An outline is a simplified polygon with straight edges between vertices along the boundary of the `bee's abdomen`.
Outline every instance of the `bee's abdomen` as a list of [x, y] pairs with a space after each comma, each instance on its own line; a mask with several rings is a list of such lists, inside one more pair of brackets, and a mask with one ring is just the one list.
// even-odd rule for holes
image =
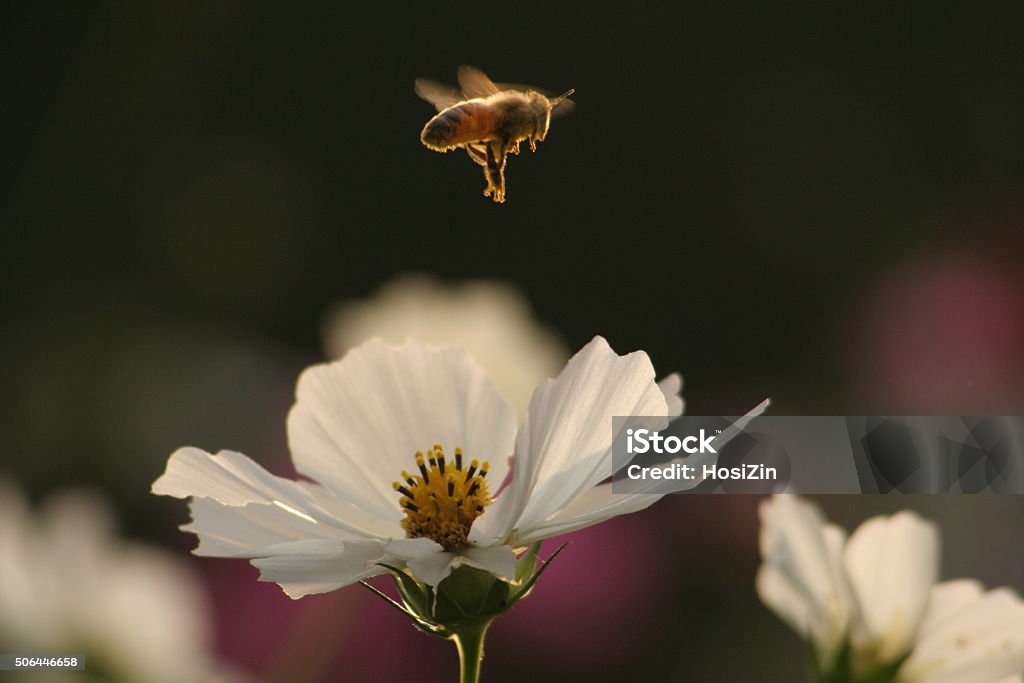
[[459, 147], [472, 142], [491, 140], [496, 126], [496, 117], [492, 108], [482, 102], [469, 101], [457, 104], [440, 112], [426, 124], [421, 134], [421, 140], [428, 148], [439, 151], [445, 151]]

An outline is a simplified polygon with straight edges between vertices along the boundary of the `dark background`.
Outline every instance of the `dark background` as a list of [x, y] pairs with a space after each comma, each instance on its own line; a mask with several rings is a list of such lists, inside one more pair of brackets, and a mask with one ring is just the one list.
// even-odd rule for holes
[[[659, 369], [683, 371], [690, 414], [731, 414], [771, 395], [777, 414], [1019, 413], [1024, 405], [1024, 285], [1020, 271], [1024, 216], [1024, 5], [1017, 3], [898, 4], [598, 3], [483, 4], [78, 2], [7, 5], [0, 23], [3, 38], [0, 189], [2, 448], [0, 468], [37, 496], [71, 483], [98, 486], [117, 504], [129, 534], [187, 548], [191, 542], [172, 531], [184, 507], [149, 497], [148, 487], [173, 449], [184, 443], [243, 451], [266, 463], [284, 458], [283, 417], [297, 370], [322, 358], [322, 315], [337, 301], [365, 296], [396, 275], [417, 270], [445, 279], [500, 278], [520, 286], [541, 318], [576, 348], [600, 332], [620, 351], [644, 348]], [[482, 198], [483, 174], [463, 154], [437, 155], [419, 145], [418, 132], [434, 110], [411, 92], [416, 76], [451, 82], [460, 63], [477, 65], [497, 80], [535, 84], [554, 92], [577, 88], [573, 115], [554, 121], [546, 143], [509, 161], [506, 205]], [[754, 503], [736, 502], [744, 514], [736, 579], [755, 618], [785, 634], [752, 600]], [[967, 567], [989, 580], [1024, 581], [1018, 569]], [[850, 522], [865, 517], [855, 501], [836, 502]], [[710, 519], [730, 504], [716, 501], [703, 511]], [[969, 514], [983, 515], [990, 503], [971, 503]]]

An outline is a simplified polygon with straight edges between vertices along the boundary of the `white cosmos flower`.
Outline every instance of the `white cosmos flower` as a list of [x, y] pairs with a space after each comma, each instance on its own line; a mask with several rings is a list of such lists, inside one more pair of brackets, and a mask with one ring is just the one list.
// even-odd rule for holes
[[921, 623], [918, 638], [910, 657], [900, 666], [897, 681], [903, 683], [1021, 683], [1024, 679], [1018, 672], [1024, 671], [1024, 604], [1016, 593], [1007, 589], [985, 591], [981, 583], [971, 580], [955, 580], [938, 584], [931, 589], [928, 606]]
[[761, 504], [759, 512], [761, 517], [760, 548], [763, 562], [756, 579], [758, 593], [764, 603], [773, 610], [802, 637], [812, 643], [820, 665], [826, 667], [835, 659], [847, 636], [852, 602], [851, 592], [842, 567], [842, 558], [846, 532], [834, 524], [827, 524], [816, 508], [791, 495], [776, 495]]
[[940, 541], [937, 526], [908, 511], [872, 518], [861, 525], [847, 540], [844, 530], [825, 521], [816, 507], [793, 495], [781, 494], [761, 503], [761, 550], [763, 562], [757, 578], [757, 590], [763, 602], [813, 645], [819, 668], [826, 673], [838, 666], [841, 652], [847, 650], [850, 681], [900, 663], [894, 679], [900, 683], [1012, 683], [1021, 679], [1004, 677], [1024, 671], [1024, 605], [1014, 592], [1004, 589], [986, 592], [974, 581], [955, 581], [937, 584]]
[[[87, 669], [105, 675], [110, 681], [160, 683], [192, 683], [239, 680], [216, 663], [211, 655], [212, 626], [197, 579], [173, 556], [154, 547], [123, 541], [116, 535], [111, 511], [101, 498], [82, 492], [60, 492], [50, 497], [39, 514], [32, 514], [18, 488], [0, 478], [0, 652], [85, 654]], [[35, 679], [26, 671], [24, 681], [81, 681], [82, 672], [49, 672]]]
[[367, 340], [378, 337], [397, 344], [412, 336], [435, 345], [456, 344], [463, 346], [485, 369], [504, 398], [515, 407], [519, 416], [524, 415], [534, 388], [543, 380], [557, 374], [569, 356], [569, 351], [556, 334], [536, 321], [528, 303], [517, 289], [506, 283], [495, 281], [471, 281], [446, 286], [428, 276], [402, 276], [383, 286], [371, 299], [343, 303], [327, 316], [324, 333], [328, 357], [337, 358]]
[[296, 470], [316, 483], [277, 478], [240, 453], [226, 452], [212, 455], [196, 448], [181, 448], [171, 456], [165, 473], [153, 485], [154, 493], [192, 499], [192, 523], [183, 528], [199, 535], [198, 555], [250, 558], [264, 580], [277, 582], [292, 598], [333, 590], [385, 571], [381, 563], [408, 569], [422, 582], [435, 586], [461, 564], [479, 568], [506, 580], [514, 577], [515, 550], [535, 541], [589, 526], [614, 516], [646, 508], [659, 498], [655, 494], [612, 495], [610, 482], [613, 416], [676, 416], [681, 409], [676, 375], [658, 385], [651, 362], [643, 351], [619, 356], [598, 336], [577, 353], [555, 379], [547, 379], [536, 388], [521, 428], [517, 432], [515, 411], [501, 396], [482, 368], [460, 347], [433, 347], [415, 339], [396, 347], [376, 339], [355, 348], [339, 361], [307, 368], [298, 381], [296, 401], [287, 420], [289, 443]]

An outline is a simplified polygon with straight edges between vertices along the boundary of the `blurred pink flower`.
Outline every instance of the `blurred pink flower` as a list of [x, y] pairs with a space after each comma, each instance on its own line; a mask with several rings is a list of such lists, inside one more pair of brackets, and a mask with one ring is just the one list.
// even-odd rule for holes
[[657, 622], [659, 608], [672, 593], [673, 564], [666, 556], [664, 515], [652, 510], [613, 520], [545, 543], [539, 556], [546, 557], [565, 541], [572, 543], [548, 568], [529, 599], [523, 601], [493, 626], [492, 649], [494, 656], [518, 657], [521, 653], [545, 649], [548, 655], [578, 665], [583, 662], [598, 669], [610, 663], [627, 661], [635, 656], [634, 645], [638, 646], [651, 635], [651, 622]]
[[1024, 371], [1024, 287], [1011, 259], [1012, 249], [997, 255], [976, 251], [958, 251], [912, 261], [883, 276], [861, 302], [846, 338], [848, 369], [875, 410], [912, 414], [1014, 413], [1022, 407]]

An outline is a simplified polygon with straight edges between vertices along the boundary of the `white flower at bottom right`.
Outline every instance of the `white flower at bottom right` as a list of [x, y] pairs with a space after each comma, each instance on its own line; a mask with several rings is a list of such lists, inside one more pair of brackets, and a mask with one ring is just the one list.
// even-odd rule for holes
[[977, 581], [961, 580], [938, 583], [938, 527], [909, 511], [870, 519], [847, 537], [845, 531], [827, 522], [815, 506], [794, 495], [781, 493], [762, 503], [760, 543], [763, 562], [757, 578], [757, 590], [763, 602], [811, 644], [818, 673], [824, 681], [850, 683], [1024, 683], [1024, 604], [1016, 592], [1004, 588], [987, 591]]
[[1024, 669], [1024, 605], [1016, 592], [1003, 588], [986, 591], [980, 582], [962, 579], [937, 584], [930, 591], [928, 607], [920, 625], [914, 648], [899, 670], [897, 681], [903, 683], [1023, 683], [1024, 675], [1005, 677], [1007, 673]]

